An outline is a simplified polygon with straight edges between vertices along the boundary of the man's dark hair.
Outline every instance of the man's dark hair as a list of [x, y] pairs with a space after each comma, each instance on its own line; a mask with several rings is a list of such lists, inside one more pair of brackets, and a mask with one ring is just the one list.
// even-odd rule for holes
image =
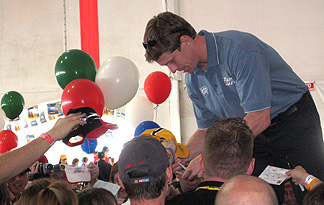
[[[180, 39], [181, 36], [186, 35], [194, 39], [196, 35], [196, 31], [186, 20], [179, 16], [170, 12], [163, 12], [152, 18], [147, 24], [144, 35], [143, 40], [146, 45], [145, 53], [146, 61], [150, 62], [155, 61], [164, 53], [169, 52], [171, 53], [177, 49], [181, 50], [180, 49], [181, 44]], [[148, 44], [149, 41], [155, 41], [155, 44], [153, 45]]]
[[224, 118], [216, 122], [210, 126], [207, 130], [205, 137], [204, 147], [203, 154], [203, 160], [207, 176], [215, 176], [220, 177], [224, 179], [228, 179], [233, 176], [241, 174], [245, 174], [250, 164], [252, 158], [253, 150], [253, 133], [246, 124], [244, 120], [238, 117], [233, 118]]
[[105, 155], [104, 156], [104, 152], [98, 152], [98, 158], [100, 159], [104, 159]]
[[83, 163], [85, 163], [89, 160], [88, 159], [87, 157], [83, 157], [82, 160]]
[[[166, 174], [164, 171], [162, 174], [153, 180], [149, 182], [144, 183], [132, 184], [127, 184], [123, 182], [126, 192], [131, 200], [132, 199], [139, 201], [148, 200], [149, 200], [157, 198], [160, 196], [165, 186], [166, 180]], [[147, 170], [135, 170], [129, 173], [128, 173], [131, 178], [143, 177], [144, 176], [149, 175], [148, 174]]]
[[74, 164], [80, 161], [78, 160], [80, 159], [75, 158], [72, 160], [72, 164]]

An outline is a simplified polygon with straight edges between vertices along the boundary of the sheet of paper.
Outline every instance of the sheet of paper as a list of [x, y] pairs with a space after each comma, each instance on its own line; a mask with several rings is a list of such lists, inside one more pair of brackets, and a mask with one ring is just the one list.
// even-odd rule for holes
[[260, 174], [259, 178], [260, 178], [266, 181], [271, 184], [278, 185], [279, 185], [288, 177], [285, 173], [290, 170], [286, 169], [285, 169], [268, 165], [264, 171]]
[[94, 187], [102, 188], [106, 189], [111, 192], [115, 197], [117, 193], [120, 188], [120, 186], [116, 184], [108, 182], [102, 181], [103, 180], [98, 180], [94, 185]]

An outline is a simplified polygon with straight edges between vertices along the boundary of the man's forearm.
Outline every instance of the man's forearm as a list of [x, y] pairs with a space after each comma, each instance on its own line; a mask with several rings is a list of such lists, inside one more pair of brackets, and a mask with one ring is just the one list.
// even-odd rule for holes
[[24, 146], [12, 151], [0, 155], [0, 184], [5, 182], [24, 171], [36, 161], [50, 148], [50, 144], [44, 139], [40, 138], [36, 138], [36, 139], [30, 142]]
[[189, 157], [185, 160], [189, 160], [188, 161], [194, 158], [198, 155], [202, 153], [203, 149], [204, 142], [206, 130], [197, 130], [191, 137], [187, 143], [186, 146], [188, 147], [189, 151]]
[[246, 123], [252, 131], [254, 135], [254, 138], [261, 133], [269, 126], [271, 122], [270, 117], [270, 108], [268, 108], [268, 109], [260, 111], [248, 113], [244, 118], [245, 121], [246, 119]]
[[0, 155], [0, 184], [19, 174], [25, 170], [29, 167], [43, 155], [51, 146], [56, 140], [61, 140], [69, 134], [74, 126], [78, 124], [86, 124], [86, 121], [81, 120], [86, 114], [77, 113], [73, 113], [63, 118], [58, 119], [52, 129], [47, 132], [45, 137], [43, 138], [38, 137], [38, 138], [30, 142], [24, 146], [15, 150]]

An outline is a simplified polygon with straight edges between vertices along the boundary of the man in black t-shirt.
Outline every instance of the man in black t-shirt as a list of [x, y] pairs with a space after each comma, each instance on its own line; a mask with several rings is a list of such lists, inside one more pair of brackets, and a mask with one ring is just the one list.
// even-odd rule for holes
[[98, 179], [101, 180], [108, 182], [109, 182], [111, 169], [112, 167], [113, 166], [105, 161], [105, 156], [103, 152], [99, 152], [98, 154], [99, 162], [98, 160], [99, 174]]
[[174, 204], [180, 205], [185, 204], [195, 205], [202, 204], [206, 205], [210, 204], [213, 205], [214, 203], [217, 192], [225, 181], [231, 177], [241, 174], [250, 174], [253, 172], [255, 160], [252, 158], [253, 150], [253, 133], [246, 124], [245, 121], [238, 117], [234, 118], [225, 118], [211, 125], [206, 132], [203, 151], [202, 155], [200, 157], [200, 166], [204, 173], [204, 181], [198, 185], [198, 186], [195, 190], [178, 195], [166, 202], [167, 205]]

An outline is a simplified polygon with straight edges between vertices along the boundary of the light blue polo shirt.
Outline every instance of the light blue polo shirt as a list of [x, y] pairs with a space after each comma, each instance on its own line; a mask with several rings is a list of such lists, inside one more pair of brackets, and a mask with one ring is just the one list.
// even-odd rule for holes
[[198, 129], [207, 129], [214, 122], [224, 117], [234, 117], [238, 116], [242, 118], [248, 113], [271, 108], [271, 119], [279, 114], [298, 101], [308, 89], [304, 82], [295, 74], [291, 68], [280, 56], [274, 49], [260, 40], [252, 34], [236, 31], [228, 31], [216, 33], [211, 33], [203, 30], [198, 33], [206, 38], [208, 57], [208, 63], [204, 73], [198, 65], [192, 74], [186, 74], [186, 82], [188, 94], [192, 101], [195, 115], [197, 121]]

